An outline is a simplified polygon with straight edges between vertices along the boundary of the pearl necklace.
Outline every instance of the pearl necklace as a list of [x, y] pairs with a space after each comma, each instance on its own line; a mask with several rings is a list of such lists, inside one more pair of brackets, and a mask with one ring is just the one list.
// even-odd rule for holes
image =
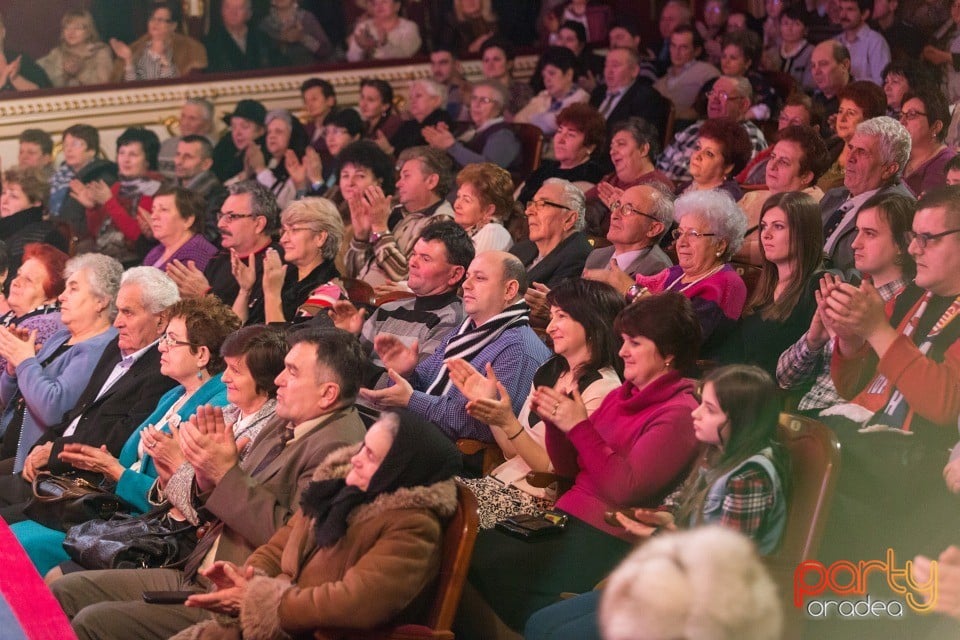
[[[715, 274], [726, 265], [722, 263], [702, 276], [685, 285], [676, 291], [682, 293], [696, 284]], [[668, 285], [664, 289], [674, 290], [674, 286], [679, 283], [680, 283], [685, 274], [682, 271], [681, 274]]]

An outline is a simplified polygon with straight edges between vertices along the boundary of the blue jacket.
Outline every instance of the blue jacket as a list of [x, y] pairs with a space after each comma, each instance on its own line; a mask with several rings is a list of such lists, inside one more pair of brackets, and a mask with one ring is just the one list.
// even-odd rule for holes
[[[144, 512], [151, 508], [146, 496], [157, 476], [157, 471], [151, 457], [145, 454], [141, 462], [139, 471], [134, 471], [130, 468], [137, 460], [139, 456], [138, 450], [141, 432], [146, 426], [156, 424], [184, 393], [184, 386], [178, 385], [162, 396], [155, 411], [132, 433], [123, 447], [119, 456], [119, 462], [124, 468], [115, 491], [117, 495]], [[221, 374], [217, 374], [200, 387], [176, 413], [185, 421], [193, 416], [199, 406], [203, 405], [224, 406], [228, 405], [226, 388], [221, 379]], [[165, 425], [162, 430], [169, 433], [169, 427]]]
[[25, 360], [16, 368], [16, 375], [11, 377], [4, 371], [0, 379], [0, 401], [6, 406], [0, 421], [0, 430], [5, 431], [13, 417], [17, 404], [15, 400], [18, 390], [27, 404], [15, 458], [14, 473], [21, 472], [27, 454], [48, 428], [61, 422], [65, 413], [74, 407], [89, 381], [94, 368], [106, 347], [117, 336], [117, 330], [112, 327], [105, 331], [73, 346], [43, 368], [41, 363], [72, 337], [67, 328], [57, 332], [46, 341], [36, 356]]

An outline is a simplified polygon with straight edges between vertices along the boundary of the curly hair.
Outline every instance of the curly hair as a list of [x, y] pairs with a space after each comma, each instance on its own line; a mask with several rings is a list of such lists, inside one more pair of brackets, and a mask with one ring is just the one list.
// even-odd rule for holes
[[63, 292], [65, 288], [64, 270], [69, 256], [51, 245], [43, 243], [29, 243], [24, 246], [21, 265], [30, 259], [36, 259], [42, 266], [46, 274], [43, 284], [44, 295], [48, 298], [55, 298]]
[[338, 163], [341, 168], [351, 165], [370, 169], [376, 178], [380, 180], [381, 188], [386, 195], [392, 195], [395, 189], [395, 175], [394, 162], [375, 142], [368, 140], [359, 140], [348, 145], [342, 150], [338, 158]]
[[886, 115], [887, 109], [886, 95], [881, 87], [871, 81], [853, 81], [839, 91], [838, 96], [839, 101], [848, 100], [857, 105], [863, 112], [863, 120]]
[[33, 168], [14, 166], [3, 172], [3, 183], [5, 187], [11, 185], [19, 185], [27, 199], [30, 203], [39, 202], [42, 207], [46, 205], [50, 193], [49, 183], [44, 177], [40, 170]]
[[508, 219], [514, 209], [514, 201], [513, 196], [514, 186], [510, 172], [499, 166], [492, 163], [473, 163], [465, 166], [456, 177], [456, 185], [461, 186], [469, 183], [474, 189], [482, 207], [493, 205], [495, 209], [493, 216], [501, 221]]
[[725, 165], [733, 165], [731, 175], [736, 175], [747, 165], [753, 154], [753, 147], [749, 136], [741, 123], [729, 118], [712, 118], [704, 121], [699, 130], [699, 137], [716, 141], [721, 145], [723, 158]]
[[557, 126], [566, 126], [584, 134], [584, 147], [593, 147], [594, 151], [603, 147], [606, 137], [606, 121], [596, 108], [586, 103], [574, 103], [561, 110], [556, 119]]

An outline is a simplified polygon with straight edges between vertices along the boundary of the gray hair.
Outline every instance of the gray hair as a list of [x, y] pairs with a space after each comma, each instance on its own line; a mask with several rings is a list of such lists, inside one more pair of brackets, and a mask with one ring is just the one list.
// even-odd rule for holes
[[573, 183], [564, 179], [558, 178], [549, 178], [543, 182], [544, 186], [553, 184], [561, 186], [563, 190], [562, 202], [573, 211], [577, 213], [577, 218], [574, 224], [574, 231], [581, 231], [585, 226], [586, 199], [582, 190]]
[[410, 84], [410, 90], [417, 86], [421, 87], [427, 94], [439, 98], [441, 102], [441, 105], [446, 106], [448, 99], [448, 91], [447, 87], [431, 79], [423, 78], [414, 80]]
[[515, 279], [518, 283], [518, 296], [522, 297], [528, 288], [529, 284], [526, 268], [520, 259], [513, 255], [508, 253], [504, 252], [502, 266], [503, 267], [504, 283]]
[[489, 87], [498, 93], [498, 104], [500, 115], [502, 113], [509, 100], [509, 91], [500, 81], [484, 79], [472, 84], [473, 89], [480, 87]]
[[599, 625], [605, 640], [651, 640], [663, 638], [709, 638], [713, 640], [777, 640], [781, 634], [783, 615], [775, 584], [758, 556], [754, 546], [745, 536], [717, 525], [711, 525], [652, 538], [631, 553], [608, 578], [599, 608]]
[[739, 94], [752, 102], [753, 96], [753, 91], [751, 83], [746, 77], [740, 76], [730, 76], [724, 75], [723, 78], [734, 83]]
[[172, 279], [162, 271], [154, 267], [144, 266], [130, 268], [124, 272], [120, 282], [120, 287], [131, 285], [140, 287], [141, 302], [147, 311], [152, 314], [158, 314], [164, 311], [180, 300], [179, 289]]
[[726, 250], [721, 257], [725, 261], [729, 260], [741, 247], [748, 225], [746, 215], [727, 192], [715, 190], [689, 191], [678, 198], [674, 204], [674, 218], [678, 224], [686, 215], [700, 215], [706, 220], [711, 232], [717, 236], [716, 241], [726, 241]]
[[897, 163], [898, 167], [895, 178], [901, 177], [909, 159], [912, 145], [910, 134], [900, 122], [888, 116], [881, 116], [866, 120], [858, 125], [855, 130], [856, 134], [877, 138], [880, 158], [883, 165]]
[[268, 189], [255, 180], [245, 180], [228, 186], [228, 194], [232, 196], [249, 194], [251, 198], [251, 213], [256, 216], [263, 216], [267, 222], [263, 232], [267, 236], [277, 228], [280, 210], [275, 195]]
[[313, 232], [319, 234], [323, 232], [327, 232], [327, 237], [321, 249], [321, 255], [326, 260], [333, 260], [337, 255], [343, 240], [344, 232], [342, 217], [333, 202], [325, 198], [313, 197], [292, 201], [281, 214], [281, 225], [291, 225], [299, 223], [309, 226]]
[[185, 102], [185, 104], [191, 104], [200, 107], [203, 111], [205, 121], [212, 123], [214, 118], [214, 107], [212, 103], [206, 99], [193, 97], [195, 98], [188, 98]]
[[644, 185], [651, 188], [653, 192], [651, 196], [653, 206], [649, 214], [652, 217], [663, 224], [664, 230], [661, 236], [666, 234], [669, 230], [674, 220], [674, 198], [672, 194], [662, 186], [662, 183], [655, 182]]
[[84, 270], [88, 272], [88, 281], [92, 294], [107, 305], [108, 315], [111, 321], [116, 317], [116, 296], [119, 289], [123, 272], [123, 268], [120, 262], [109, 256], [97, 253], [87, 253], [73, 257], [67, 261], [64, 272], [64, 278], [68, 279], [79, 271]]

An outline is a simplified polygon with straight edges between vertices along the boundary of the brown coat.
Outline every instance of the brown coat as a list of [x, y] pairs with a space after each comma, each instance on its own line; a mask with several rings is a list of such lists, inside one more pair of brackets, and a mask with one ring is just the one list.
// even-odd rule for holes
[[[180, 78], [202, 70], [206, 68], [208, 64], [206, 49], [202, 43], [195, 39], [179, 33], [173, 33], [171, 47], [173, 54], [173, 62], [179, 73]], [[150, 35], [146, 34], [130, 45], [133, 62], [137, 61], [150, 43]], [[121, 82], [124, 78], [125, 64], [122, 59], [117, 58], [114, 64], [112, 81], [116, 83]]]
[[[357, 507], [348, 517], [348, 528], [343, 538], [331, 547], [316, 549], [312, 522], [298, 511], [289, 522], [251, 556], [247, 563], [264, 574], [250, 581], [241, 608], [240, 625], [225, 626], [215, 621], [203, 622], [175, 636], [175, 640], [198, 638], [206, 640], [218, 639], [272, 640], [303, 636], [324, 640], [348, 637], [392, 623], [412, 621], [425, 609], [439, 570], [443, 532], [442, 520], [452, 516], [457, 506], [456, 484], [452, 480], [378, 496], [374, 501]], [[345, 476], [349, 468], [349, 458], [358, 448], [350, 445], [331, 454], [313, 476], [318, 480]]]

